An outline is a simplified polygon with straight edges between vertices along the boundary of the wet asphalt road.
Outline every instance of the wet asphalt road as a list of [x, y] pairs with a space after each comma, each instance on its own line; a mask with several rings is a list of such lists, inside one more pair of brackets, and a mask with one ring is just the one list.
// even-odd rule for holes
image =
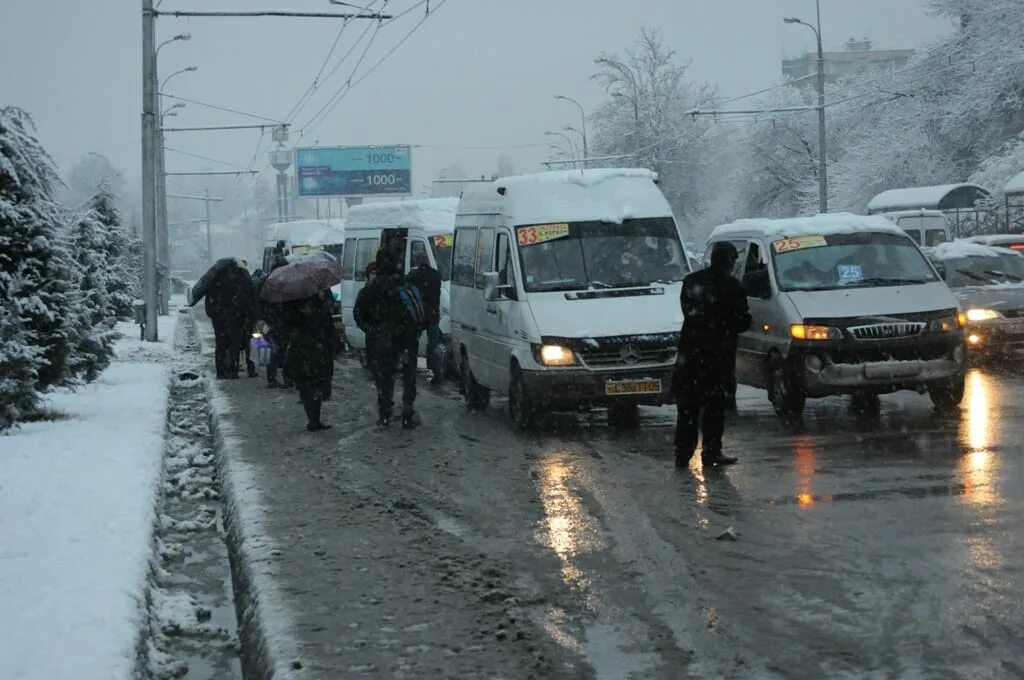
[[[265, 390], [258, 380], [221, 383], [232, 401], [231, 427], [254, 442], [241, 453], [260, 481], [267, 533], [280, 548], [273, 566], [297, 623], [309, 677], [594, 677], [598, 678], [763, 677], [991, 678], [1024, 677], [1024, 546], [1020, 524], [1024, 518], [1024, 376], [973, 371], [960, 411], [938, 416], [925, 395], [883, 396], [880, 416], [855, 417], [841, 398], [810, 402], [801, 425], [782, 425], [760, 391], [741, 389], [739, 409], [728, 424], [724, 446], [742, 462], [725, 470], [674, 469], [671, 447], [674, 409], [647, 409], [639, 431], [610, 431], [601, 415], [556, 415], [537, 433], [513, 433], [501, 399], [483, 413], [466, 413], [454, 388], [423, 389], [416, 405], [425, 425], [414, 433], [373, 427], [372, 389], [354, 362], [342, 360], [335, 378], [335, 398], [324, 410], [336, 429], [314, 436], [300, 430], [300, 412], [292, 394]], [[739, 540], [717, 540], [731, 526]]]

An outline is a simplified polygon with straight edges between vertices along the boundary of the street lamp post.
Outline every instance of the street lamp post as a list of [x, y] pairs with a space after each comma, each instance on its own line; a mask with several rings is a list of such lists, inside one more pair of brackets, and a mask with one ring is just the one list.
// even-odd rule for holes
[[804, 25], [812, 30], [815, 34], [817, 45], [817, 80], [818, 102], [817, 106], [818, 116], [819, 158], [819, 209], [820, 213], [826, 213], [828, 200], [827, 191], [826, 131], [825, 112], [825, 77], [824, 60], [821, 33], [820, 0], [816, 0], [817, 27], [794, 17], [784, 17], [784, 23]]
[[555, 136], [560, 137], [565, 140], [572, 155], [577, 156], [576, 152], [575, 147], [572, 140], [569, 136], [562, 132], [546, 131], [544, 134], [547, 136]]
[[576, 105], [579, 109], [581, 117], [581, 131], [583, 147], [583, 164], [585, 168], [589, 157], [586, 129], [586, 115], [584, 109], [580, 103], [574, 99], [561, 95], [555, 95], [555, 99], [568, 101]]

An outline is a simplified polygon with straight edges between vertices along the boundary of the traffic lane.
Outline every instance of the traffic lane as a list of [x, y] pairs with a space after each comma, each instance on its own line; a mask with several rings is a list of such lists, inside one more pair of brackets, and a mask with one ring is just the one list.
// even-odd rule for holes
[[[629, 495], [619, 493], [620, 507], [606, 505], [598, 511], [606, 518], [634, 512], [650, 521], [658, 536], [685, 555], [685, 567], [699, 588], [707, 625], [744, 652], [745, 663], [788, 677], [861, 673], [996, 676], [1022, 672], [1013, 654], [1024, 641], [1018, 605], [1024, 598], [1020, 566], [1024, 553], [1018, 529], [1022, 514], [1021, 437], [1024, 426], [1020, 403], [1024, 387], [1018, 377], [971, 372], [963, 406], [957, 414], [938, 416], [925, 396], [905, 394], [883, 397], [881, 413], [876, 419], [856, 418], [842, 398], [810, 402], [801, 426], [786, 427], [776, 419], [761, 392], [743, 391], [739, 414], [731, 418], [724, 445], [742, 458], [738, 467], [704, 472], [696, 462], [690, 469], [671, 474], [670, 414], [661, 409], [648, 417], [648, 427], [631, 437], [585, 427], [578, 431], [591, 450], [579, 460], [601, 458], [618, 485], [628, 485]], [[737, 542], [714, 540], [730, 525], [740, 534]], [[643, 550], [625, 560], [649, 561]], [[558, 433], [549, 433], [551, 447], [560, 445]]]

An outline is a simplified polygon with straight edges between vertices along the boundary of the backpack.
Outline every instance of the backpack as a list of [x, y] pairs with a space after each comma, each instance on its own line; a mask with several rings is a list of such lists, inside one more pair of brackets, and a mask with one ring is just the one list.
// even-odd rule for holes
[[402, 285], [397, 290], [397, 294], [406, 313], [408, 321], [418, 330], [424, 330], [427, 326], [427, 319], [426, 310], [423, 303], [421, 295], [417, 287], [409, 285]]

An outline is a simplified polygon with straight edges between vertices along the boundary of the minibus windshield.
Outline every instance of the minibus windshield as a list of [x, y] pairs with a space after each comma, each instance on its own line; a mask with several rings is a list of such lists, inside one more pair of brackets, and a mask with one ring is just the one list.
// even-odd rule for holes
[[946, 273], [946, 282], [951, 287], [984, 286], [1011, 283], [1015, 284], [1024, 282], [1024, 256], [1006, 253], [998, 256], [974, 256], [946, 259], [942, 263]]
[[594, 221], [519, 226], [516, 230], [525, 288], [529, 292], [619, 288], [681, 281], [689, 270], [674, 221], [671, 217], [625, 220], [622, 224]]
[[437, 266], [437, 270], [441, 277], [442, 281], [450, 281], [452, 274], [452, 250], [454, 234], [445, 234], [441, 235], [434, 235], [429, 238], [434, 257]]
[[780, 291], [806, 291], [922, 284], [937, 280], [933, 270], [920, 250], [905, 235], [880, 232], [856, 232], [843, 234], [821, 235], [807, 235], [772, 241], [771, 250]]

